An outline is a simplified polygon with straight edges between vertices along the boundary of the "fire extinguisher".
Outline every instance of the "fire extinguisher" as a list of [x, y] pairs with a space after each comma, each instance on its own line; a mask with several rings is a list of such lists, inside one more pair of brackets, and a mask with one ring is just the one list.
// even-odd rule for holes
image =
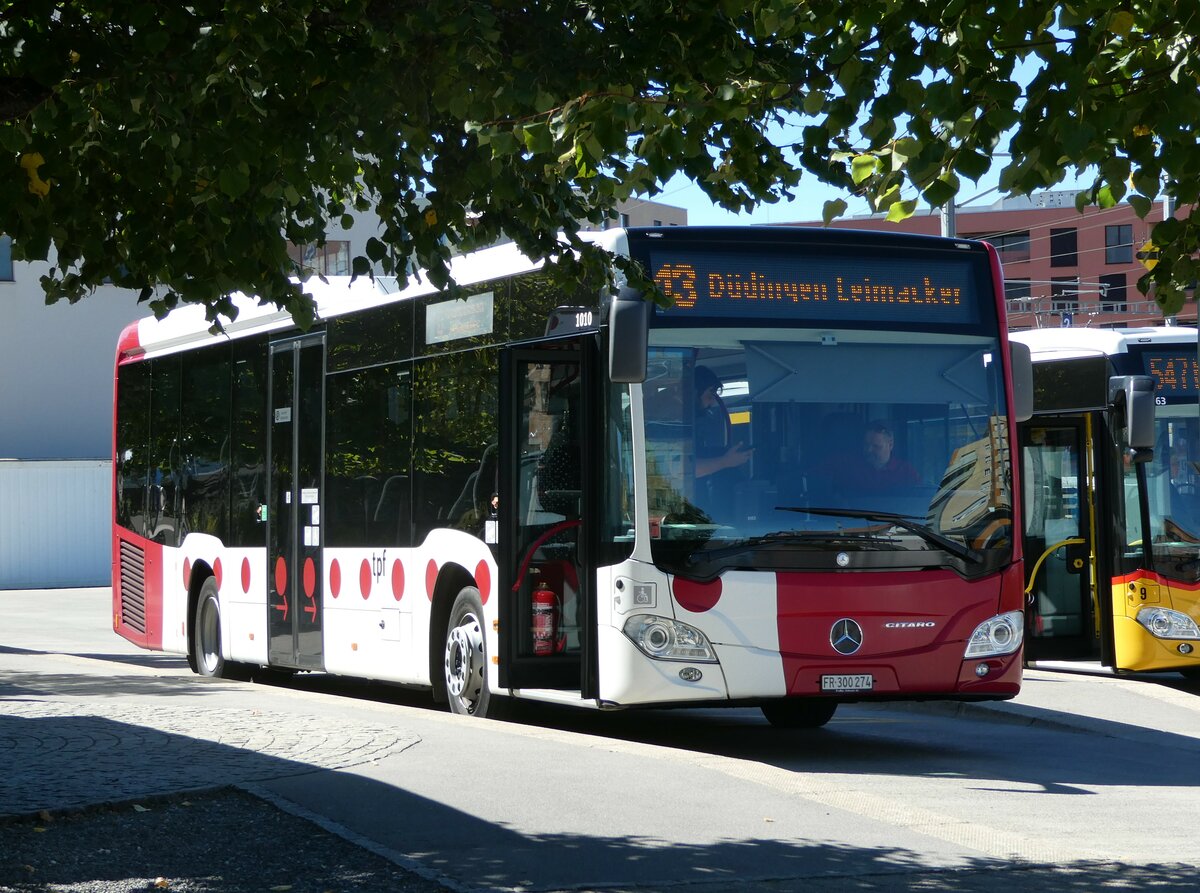
[[534, 654], [539, 656], [550, 655], [556, 651], [558, 643], [559, 611], [558, 597], [545, 582], [539, 582], [532, 594], [532, 633]]

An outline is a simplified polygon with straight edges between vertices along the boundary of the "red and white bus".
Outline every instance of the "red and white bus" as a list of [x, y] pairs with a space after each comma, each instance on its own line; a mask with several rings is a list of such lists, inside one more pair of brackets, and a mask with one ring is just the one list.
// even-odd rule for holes
[[318, 309], [316, 325], [300, 332], [286, 313], [242, 299], [237, 319], [215, 336], [197, 307], [128, 326], [117, 351], [114, 441], [114, 629], [140, 646], [188, 655], [196, 672], [217, 677], [245, 665], [350, 675], [427, 688], [457, 712], [486, 716], [498, 695], [599, 707], [757, 705], [778, 726], [820, 726], [843, 701], [917, 698], [1004, 699], [1020, 689], [1023, 591], [1019, 489], [1010, 455], [1017, 418], [1012, 374], [1029, 379], [1028, 354], [1009, 353], [997, 254], [984, 243], [890, 234], [787, 228], [679, 228], [606, 231], [596, 241], [641, 263], [672, 300], [664, 309], [627, 285], [616, 294], [584, 284], [567, 294], [510, 244], [458, 257], [451, 272], [467, 297], [455, 300], [420, 281], [398, 291], [394, 279], [309, 281]]

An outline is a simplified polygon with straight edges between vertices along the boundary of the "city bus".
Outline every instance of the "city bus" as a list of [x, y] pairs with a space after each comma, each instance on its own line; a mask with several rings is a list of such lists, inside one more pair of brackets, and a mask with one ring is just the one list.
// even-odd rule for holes
[[566, 290], [509, 243], [453, 259], [453, 296], [420, 279], [309, 280], [317, 321], [302, 332], [285, 312], [237, 296], [238, 316], [215, 335], [197, 307], [129, 325], [120, 337], [115, 366], [113, 614], [115, 632], [144, 647], [187, 655], [196, 673], [219, 677], [254, 667], [339, 674], [425, 688], [456, 713], [486, 716], [507, 697], [607, 708], [754, 705], [777, 727], [818, 727], [845, 701], [901, 699], [1006, 699], [1018, 693], [1022, 671], [1023, 573], [1019, 492], [1010, 447], [1030, 391], [1028, 353], [1008, 345], [997, 255], [983, 242], [806, 228], [657, 228], [590, 233], [600, 247], [638, 262], [656, 288], [582, 281]]
[[1197, 329], [1180, 327], [1121, 329], [1045, 329], [1012, 334], [1012, 338], [1030, 347], [1034, 366], [1034, 416], [1020, 427], [1019, 447], [1024, 481], [1025, 552], [1031, 572], [1025, 655], [1030, 662], [1092, 661], [1117, 671], [1177, 671], [1200, 676], [1200, 366], [1197, 359]]

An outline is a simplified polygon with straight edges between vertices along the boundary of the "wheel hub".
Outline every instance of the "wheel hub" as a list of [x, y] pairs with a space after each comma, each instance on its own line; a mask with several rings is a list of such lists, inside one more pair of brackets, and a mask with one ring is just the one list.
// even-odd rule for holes
[[483, 644], [481, 631], [473, 617], [464, 618], [464, 623], [450, 631], [447, 642], [445, 660], [445, 671], [448, 694], [465, 702], [474, 702], [478, 696], [482, 686], [483, 658]]

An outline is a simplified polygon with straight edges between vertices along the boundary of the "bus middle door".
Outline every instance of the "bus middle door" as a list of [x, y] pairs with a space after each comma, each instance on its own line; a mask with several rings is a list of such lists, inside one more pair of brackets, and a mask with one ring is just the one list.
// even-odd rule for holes
[[599, 457], [596, 445], [596, 347], [590, 338], [557, 342], [554, 347], [505, 349], [501, 359], [501, 413], [502, 417], [499, 558], [500, 679], [502, 688], [579, 690], [583, 698], [595, 696], [594, 524], [586, 523], [593, 513]]
[[312, 335], [271, 344], [269, 425], [268, 518], [269, 567], [268, 602], [269, 661], [272, 665], [305, 669], [323, 669], [322, 618], [322, 500], [324, 392], [324, 335]]

